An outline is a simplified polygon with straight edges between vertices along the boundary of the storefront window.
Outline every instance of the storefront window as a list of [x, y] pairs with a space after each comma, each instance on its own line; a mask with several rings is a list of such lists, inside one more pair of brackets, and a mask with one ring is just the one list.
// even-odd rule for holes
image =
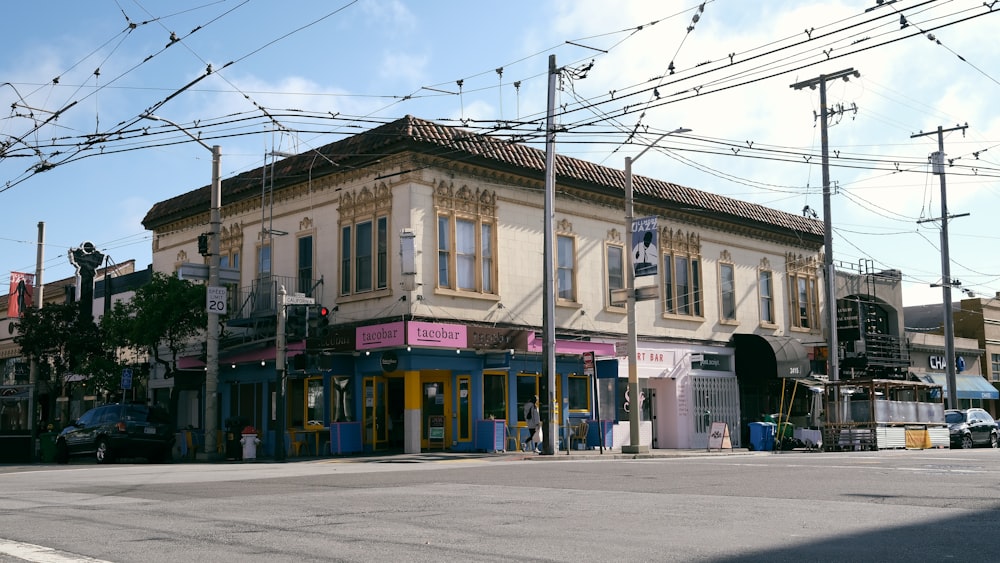
[[503, 420], [507, 419], [506, 372], [499, 373], [484, 373], [483, 378], [483, 398], [484, 402], [483, 409], [484, 417], [488, 419], [491, 418], [499, 420]]
[[323, 427], [323, 414], [324, 395], [323, 382], [321, 377], [313, 377], [305, 380], [305, 423], [306, 427]]
[[458, 377], [458, 391], [459, 389], [458, 405], [459, 440], [467, 440], [471, 439], [471, 418], [469, 398], [470, 390], [470, 378], [467, 376]]
[[649, 389], [643, 386], [643, 379], [639, 383], [639, 396], [638, 401], [633, 400], [629, 392], [628, 378], [619, 378], [617, 407], [618, 421], [630, 421], [630, 411], [638, 405], [639, 411], [639, 420], [644, 421], [651, 420], [651, 402], [647, 400], [651, 395]]
[[589, 412], [590, 408], [590, 377], [583, 375], [571, 374], [568, 378], [568, 404], [570, 412]]
[[538, 381], [540, 377], [536, 374], [518, 374], [516, 381], [517, 387], [516, 391], [517, 403], [516, 415], [518, 421], [524, 422], [524, 405], [533, 397], [539, 395]]
[[353, 386], [349, 377], [333, 377], [331, 380], [331, 422], [350, 422], [356, 420], [353, 407], [354, 402], [353, 397]]

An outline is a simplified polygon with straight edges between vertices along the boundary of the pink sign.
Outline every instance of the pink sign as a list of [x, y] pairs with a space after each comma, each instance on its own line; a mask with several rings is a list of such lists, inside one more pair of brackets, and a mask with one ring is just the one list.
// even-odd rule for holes
[[356, 346], [358, 350], [387, 347], [402, 346], [405, 344], [404, 322], [397, 322], [377, 325], [357, 327], [356, 332]]
[[467, 348], [467, 326], [441, 323], [433, 323], [410, 321], [407, 325], [407, 343], [411, 345], [431, 347], [460, 348]]

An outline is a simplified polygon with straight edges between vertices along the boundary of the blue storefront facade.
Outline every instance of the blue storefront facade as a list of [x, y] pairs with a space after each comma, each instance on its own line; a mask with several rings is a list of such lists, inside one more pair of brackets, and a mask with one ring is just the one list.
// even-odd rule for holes
[[[542, 344], [533, 331], [414, 320], [404, 320], [364, 326], [335, 328], [305, 349], [304, 343], [290, 343], [284, 389], [285, 423], [279, 425], [281, 388], [273, 347], [222, 355], [219, 373], [219, 411], [225, 430], [253, 427], [262, 437], [263, 455], [274, 456], [278, 432], [283, 430], [286, 455], [332, 455], [364, 452], [409, 453], [439, 449], [454, 451], [489, 451], [517, 449], [526, 436], [522, 406], [533, 395], [541, 396], [543, 417], [550, 411], [559, 428], [556, 446], [568, 448], [572, 429], [596, 419], [604, 395], [611, 405], [617, 392], [615, 346], [611, 343], [556, 339], [556, 352], [554, 404], [547, 404], [548, 378], [543, 369]], [[592, 424], [588, 437], [574, 441], [592, 447], [601, 445], [599, 425]], [[607, 445], [616, 411], [606, 406], [604, 414]], [[584, 365], [583, 352], [593, 352], [596, 360], [590, 369]]]

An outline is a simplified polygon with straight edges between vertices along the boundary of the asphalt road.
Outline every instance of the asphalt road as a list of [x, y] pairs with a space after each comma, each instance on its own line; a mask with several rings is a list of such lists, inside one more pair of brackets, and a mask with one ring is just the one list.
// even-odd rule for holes
[[415, 456], [359, 462], [327, 459], [284, 463], [146, 464], [0, 467], [0, 561], [225, 562], [408, 561], [996, 561], [1000, 559], [1000, 450], [982, 449], [832, 453], [783, 453], [727, 454], [630, 460], [576, 456], [544, 459], [519, 456]]

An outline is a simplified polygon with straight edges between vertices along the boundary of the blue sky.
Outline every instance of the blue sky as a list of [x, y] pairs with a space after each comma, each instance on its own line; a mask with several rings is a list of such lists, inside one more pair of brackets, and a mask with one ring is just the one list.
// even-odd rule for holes
[[790, 88], [792, 84], [853, 67], [861, 76], [827, 83], [827, 104], [838, 111], [829, 122], [835, 261], [903, 271], [904, 304], [941, 303], [940, 223], [941, 201], [939, 177], [931, 174], [926, 157], [937, 148], [936, 136], [910, 138], [916, 133], [968, 124], [968, 128], [945, 135], [948, 212], [960, 216], [948, 223], [952, 278], [982, 297], [1000, 292], [1000, 261], [991, 250], [999, 238], [993, 226], [1000, 207], [1000, 113], [995, 102], [1000, 91], [1000, 3], [993, 12], [981, 0], [913, 1], [714, 0], [709, 2], [576, 0], [481, 2], [461, 0], [338, 0], [279, 2], [259, 0], [101, 0], [81, 1], [11, 2], [0, 25], [5, 47], [0, 63], [0, 202], [5, 220], [0, 226], [0, 283], [6, 289], [10, 271], [34, 272], [38, 221], [46, 224], [45, 281], [73, 276], [66, 250], [91, 240], [116, 263], [135, 258], [139, 269], [151, 262], [151, 239], [140, 220], [154, 203], [209, 183], [212, 154], [168, 126], [139, 118], [150, 109], [221, 146], [224, 178], [261, 165], [271, 151], [302, 152], [407, 114], [492, 131], [498, 122], [523, 121], [523, 129], [495, 134], [530, 134], [544, 117], [548, 56], [567, 69], [557, 98], [566, 132], [557, 137], [558, 152], [617, 168], [664, 132], [685, 126], [691, 133], [665, 138], [633, 165], [633, 172], [796, 213], [823, 212], [818, 90]]

